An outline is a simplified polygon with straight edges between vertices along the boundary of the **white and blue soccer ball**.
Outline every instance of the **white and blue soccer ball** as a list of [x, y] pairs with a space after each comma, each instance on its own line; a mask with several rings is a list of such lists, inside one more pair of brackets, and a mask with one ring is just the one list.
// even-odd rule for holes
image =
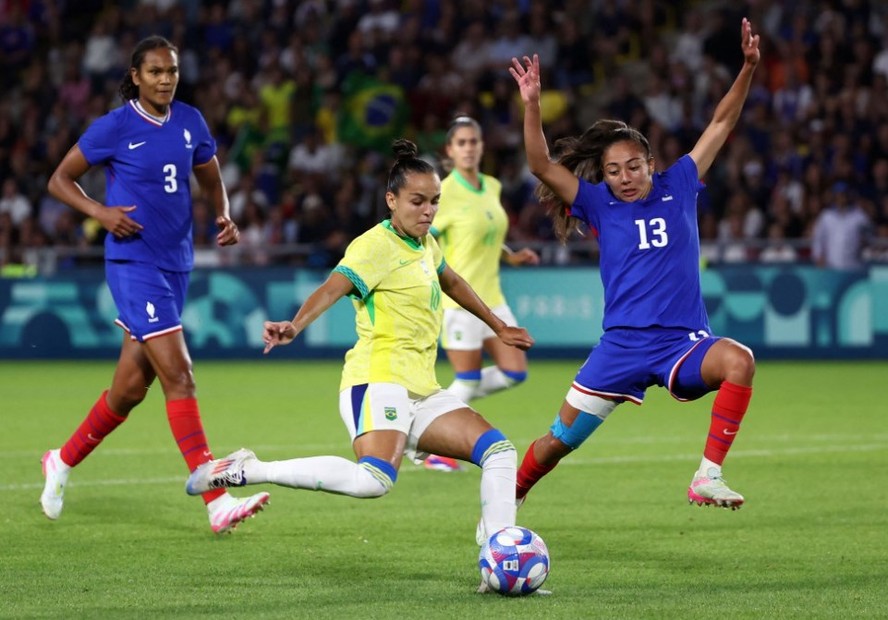
[[542, 538], [534, 532], [524, 527], [510, 526], [498, 531], [489, 538], [481, 548], [479, 556], [479, 564], [482, 580], [494, 591], [507, 596], [518, 596], [531, 594], [544, 583], [549, 573], [550, 559], [547, 547]]

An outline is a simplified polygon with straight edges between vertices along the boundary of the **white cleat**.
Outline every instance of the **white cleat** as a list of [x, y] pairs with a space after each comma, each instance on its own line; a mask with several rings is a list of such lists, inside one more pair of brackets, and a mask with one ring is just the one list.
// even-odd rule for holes
[[704, 505], [713, 505], [736, 510], [740, 508], [745, 501], [743, 496], [728, 487], [720, 471], [715, 468], [710, 467], [706, 473], [696, 473], [688, 490], [688, 497], [689, 503], [695, 503], [700, 506]]
[[197, 467], [190, 475], [186, 483], [186, 493], [190, 495], [197, 495], [214, 489], [244, 486], [248, 483], [243, 471], [245, 460], [256, 460], [255, 454], [251, 451], [243, 448], [223, 458], [206, 462]]
[[58, 519], [63, 509], [64, 493], [71, 467], [64, 463], [60, 457], [60, 449], [46, 451], [41, 460], [43, 474], [45, 478], [45, 484], [40, 499], [42, 510], [46, 517], [52, 520]]

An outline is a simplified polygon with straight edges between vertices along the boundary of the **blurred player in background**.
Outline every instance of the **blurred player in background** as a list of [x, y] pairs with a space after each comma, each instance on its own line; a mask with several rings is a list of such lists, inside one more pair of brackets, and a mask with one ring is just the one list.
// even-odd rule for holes
[[[508, 229], [508, 217], [501, 203], [501, 183], [495, 178], [481, 173], [480, 168], [484, 146], [481, 127], [477, 121], [467, 116], [459, 116], [451, 124], [446, 136], [446, 153], [453, 166], [451, 173], [443, 180], [440, 206], [434, 222], [433, 233], [437, 237], [447, 263], [468, 282], [486, 304], [508, 325], [518, 324], [503, 294], [500, 282], [500, 265], [502, 260], [514, 266], [539, 264], [539, 256], [528, 247], [514, 253], [504, 244]], [[520, 384], [527, 378], [527, 358], [523, 350], [506, 345], [480, 320], [448, 297], [444, 297], [444, 321], [441, 341], [456, 376], [448, 390], [464, 403]], [[460, 468], [455, 460], [432, 454], [425, 462], [426, 467], [443, 471], [454, 471]], [[484, 351], [494, 360], [494, 365], [481, 368]]]
[[264, 331], [265, 351], [292, 342], [303, 330], [341, 298], [349, 295], [355, 305], [358, 342], [346, 355], [340, 386], [340, 415], [349, 432], [357, 462], [336, 456], [319, 456], [269, 462], [259, 461], [253, 452], [244, 449], [194, 470], [185, 487], [188, 494], [202, 493], [215, 488], [265, 483], [363, 498], [383, 497], [394, 486], [404, 453], [418, 459], [431, 452], [473, 463], [481, 468], [481, 498], [482, 524], [489, 535], [514, 523], [516, 451], [508, 439], [456, 396], [440, 387], [435, 376], [438, 338], [442, 321], [442, 290], [479, 318], [507, 345], [527, 349], [534, 342], [523, 328], [505, 325], [446, 262], [430, 231], [441, 191], [440, 179], [431, 164], [418, 158], [415, 144], [399, 139], [393, 147], [397, 159], [389, 174], [385, 200], [392, 216], [356, 238], [329, 277], [303, 304], [292, 321], [266, 322]]
[[564, 240], [581, 221], [599, 238], [600, 268], [605, 292], [604, 335], [580, 369], [549, 432], [531, 445], [518, 472], [517, 499], [521, 503], [532, 486], [589, 437], [620, 402], [642, 403], [646, 388], [654, 384], [666, 387], [677, 400], [691, 400], [717, 389], [703, 458], [688, 490], [688, 501], [737, 509], [745, 499], [726, 485], [721, 469], [750, 401], [755, 364], [750, 349], [732, 340], [712, 336], [700, 286], [696, 196], [699, 184], [739, 118], [759, 58], [759, 35], [753, 35], [750, 23], [744, 18], [740, 29], [744, 65], [693, 149], [663, 173], [655, 173], [649, 142], [641, 133], [620, 121], [599, 120], [580, 136], [559, 141], [557, 161], [550, 160], [541, 121], [539, 59], [525, 57], [523, 64], [514, 58], [510, 71], [517, 82], [525, 109], [524, 132], [529, 168], [543, 183], [539, 189], [541, 201], [551, 209], [560, 238]]
[[[218, 246], [229, 246], [238, 242], [238, 229], [229, 216], [228, 199], [215, 154], [217, 147], [199, 110], [174, 100], [178, 79], [178, 50], [163, 37], [151, 36], [139, 42], [132, 53], [131, 66], [119, 89], [125, 105], [95, 120], [66, 155], [49, 180], [48, 189], [54, 197], [99, 222], [108, 233], [105, 242], [105, 275], [118, 311], [117, 324], [125, 330], [120, 354], [110, 389], [102, 393], [82, 423], [60, 449], [49, 450], [41, 460], [46, 483], [40, 499], [44, 514], [51, 519], [60, 518], [69, 471], [87, 457], [143, 400], [156, 377], [165, 395], [168, 420], [174, 437], [190, 471], [212, 459], [199, 414], [192, 364], [183, 334], [181, 316], [193, 260], [191, 176], [193, 172], [205, 198], [215, 208]], [[213, 532], [225, 532], [263, 508], [269, 496], [263, 492], [240, 500], [219, 489], [203, 494]], [[87, 196], [76, 181], [93, 165], [105, 165], [107, 184], [107, 207]]]

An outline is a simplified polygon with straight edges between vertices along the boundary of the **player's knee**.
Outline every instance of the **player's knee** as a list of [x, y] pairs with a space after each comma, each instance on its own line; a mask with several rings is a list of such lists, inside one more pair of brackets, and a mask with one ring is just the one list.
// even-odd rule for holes
[[500, 370], [506, 378], [510, 388], [522, 383], [527, 380], [528, 374], [527, 370], [520, 371], [516, 371], [500, 369]]
[[358, 479], [357, 491], [353, 496], [361, 498], [375, 498], [384, 496], [392, 489], [397, 478], [397, 470], [387, 461], [369, 455], [358, 459], [358, 469], [357, 473]]
[[727, 358], [724, 365], [727, 369], [726, 378], [735, 383], [751, 383], [753, 377], [755, 373], [755, 362], [753, 352], [747, 347], [739, 343], [735, 343], [727, 350]]
[[510, 463], [517, 468], [517, 452], [514, 446], [503, 434], [499, 429], [489, 429], [480, 436], [476, 441], [472, 451], [471, 462], [482, 468], [495, 461], [502, 464], [508, 465]]

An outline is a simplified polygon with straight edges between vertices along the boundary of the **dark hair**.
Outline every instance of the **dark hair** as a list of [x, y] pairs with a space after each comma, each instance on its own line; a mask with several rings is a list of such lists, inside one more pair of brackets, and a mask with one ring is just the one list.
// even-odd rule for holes
[[397, 195], [406, 183], [406, 176], [410, 173], [416, 173], [427, 174], [436, 172], [434, 167], [428, 162], [417, 157], [418, 151], [417, 146], [412, 142], [406, 139], [398, 139], [393, 142], [392, 149], [396, 159], [390, 170], [387, 185], [387, 191]]
[[452, 141], [454, 135], [459, 128], [466, 127], [472, 127], [478, 132], [479, 136], [482, 135], [482, 129], [479, 123], [474, 119], [466, 115], [459, 115], [452, 120], [448, 128], [446, 135], [445, 143], [448, 144]]
[[119, 93], [121, 98], [125, 101], [137, 98], [139, 94], [138, 87], [134, 84], [131, 74], [131, 69], [139, 69], [143, 63], [146, 53], [152, 50], [166, 48], [178, 54], [178, 49], [170, 41], [163, 37], [158, 35], [154, 35], [141, 40], [134, 49], [131, 58], [130, 68], [126, 72], [119, 86]]
[[[603, 180], [602, 159], [605, 152], [611, 145], [619, 142], [628, 141], [638, 144], [644, 151], [648, 160], [652, 154], [649, 142], [641, 132], [618, 120], [603, 119], [596, 122], [578, 137], [568, 137], [557, 140], [554, 145], [556, 154], [553, 160], [571, 170], [576, 176], [593, 183], [599, 183]], [[578, 230], [579, 221], [569, 215], [569, 205], [565, 205], [547, 185], [541, 183], [535, 190], [536, 196], [552, 217], [556, 236], [564, 243], [573, 230]]]

